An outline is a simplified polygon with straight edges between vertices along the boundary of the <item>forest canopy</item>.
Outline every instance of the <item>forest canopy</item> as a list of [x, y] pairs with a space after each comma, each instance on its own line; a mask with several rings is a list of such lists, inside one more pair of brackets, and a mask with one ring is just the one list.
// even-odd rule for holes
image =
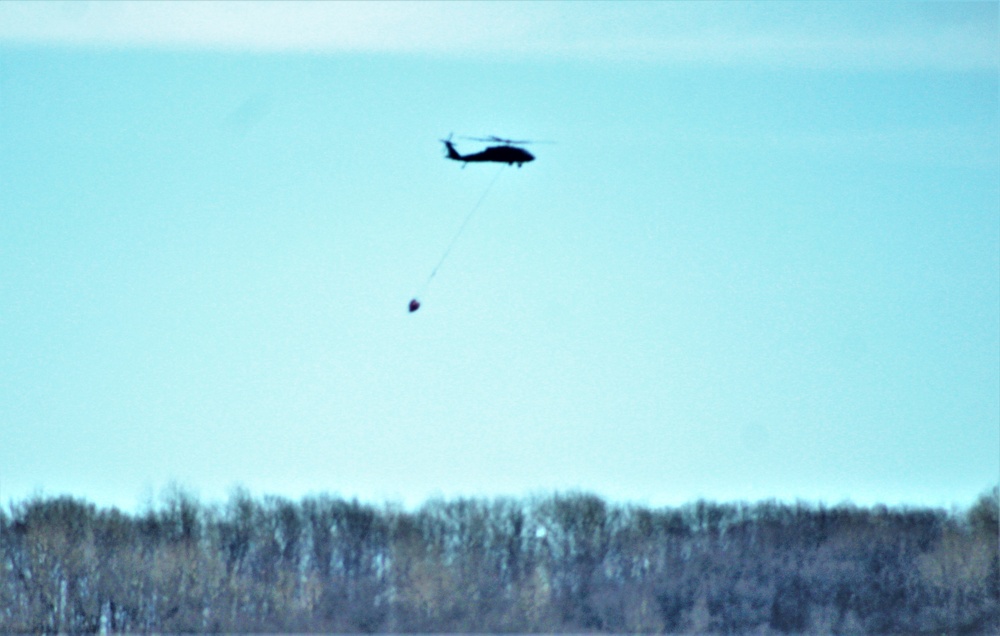
[[673, 509], [611, 503], [593, 494], [574, 492], [524, 498], [432, 500], [412, 512], [391, 504], [375, 505], [324, 494], [293, 501], [272, 495], [257, 499], [239, 488], [222, 504], [204, 504], [183, 489], [173, 488], [156, 504], [136, 514], [101, 508], [78, 498], [37, 496], [0, 510], [0, 632], [185, 632], [515, 632], [887, 634], [894, 633], [1000, 633], [1000, 562], [998, 558], [998, 488], [994, 488], [966, 510], [812, 505], [800, 502], [718, 503], [699, 501]]

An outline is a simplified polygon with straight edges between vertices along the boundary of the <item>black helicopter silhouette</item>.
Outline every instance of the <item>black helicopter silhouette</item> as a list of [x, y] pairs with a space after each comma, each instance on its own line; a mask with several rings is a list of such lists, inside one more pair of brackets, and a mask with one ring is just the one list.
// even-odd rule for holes
[[522, 164], [535, 160], [534, 155], [520, 147], [515, 144], [541, 143], [545, 142], [533, 142], [525, 140], [512, 140], [493, 136], [482, 138], [463, 137], [463, 139], [485, 142], [495, 142], [503, 145], [491, 146], [478, 153], [463, 155], [457, 151], [451, 141], [451, 135], [446, 139], [441, 139], [447, 149], [447, 158], [463, 162], [463, 166], [469, 162], [496, 162], [511, 165], [516, 164], [520, 168]]

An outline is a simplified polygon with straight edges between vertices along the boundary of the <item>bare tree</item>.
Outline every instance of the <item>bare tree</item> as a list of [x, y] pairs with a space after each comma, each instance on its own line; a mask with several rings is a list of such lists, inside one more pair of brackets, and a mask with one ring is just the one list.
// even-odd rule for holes
[[159, 505], [132, 516], [67, 497], [28, 499], [0, 513], [0, 632], [460, 632], [793, 633], [1000, 633], [1000, 572], [997, 489], [985, 494], [968, 511], [792, 504], [774, 502], [723, 504], [701, 501], [675, 509], [616, 505], [589, 493], [568, 493], [528, 499], [432, 500], [413, 513], [320, 494], [295, 502], [273, 496], [258, 500], [238, 488], [223, 506], [204, 506], [192, 495], [174, 486], [166, 491]]

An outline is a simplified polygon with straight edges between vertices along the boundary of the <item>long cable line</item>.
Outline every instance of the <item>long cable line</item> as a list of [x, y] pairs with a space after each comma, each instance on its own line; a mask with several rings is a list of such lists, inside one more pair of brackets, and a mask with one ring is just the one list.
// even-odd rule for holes
[[467, 214], [457, 231], [449, 243], [418, 294], [409, 302], [409, 310], [411, 313], [419, 309], [420, 305], [419, 297], [426, 294], [431, 282], [447, 258], [468, 224], [479, 208], [507, 165], [501, 165], [495, 175], [474, 205]]

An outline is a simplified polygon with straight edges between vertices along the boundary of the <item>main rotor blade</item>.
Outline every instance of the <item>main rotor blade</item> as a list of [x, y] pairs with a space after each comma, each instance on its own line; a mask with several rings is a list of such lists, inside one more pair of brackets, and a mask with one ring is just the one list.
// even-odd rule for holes
[[530, 140], [515, 140], [499, 137], [494, 135], [487, 137], [462, 137], [463, 139], [484, 142], [491, 142], [509, 144], [517, 144], [521, 145], [528, 144], [548, 144], [556, 142], [545, 140], [540, 140], [536, 141]]

